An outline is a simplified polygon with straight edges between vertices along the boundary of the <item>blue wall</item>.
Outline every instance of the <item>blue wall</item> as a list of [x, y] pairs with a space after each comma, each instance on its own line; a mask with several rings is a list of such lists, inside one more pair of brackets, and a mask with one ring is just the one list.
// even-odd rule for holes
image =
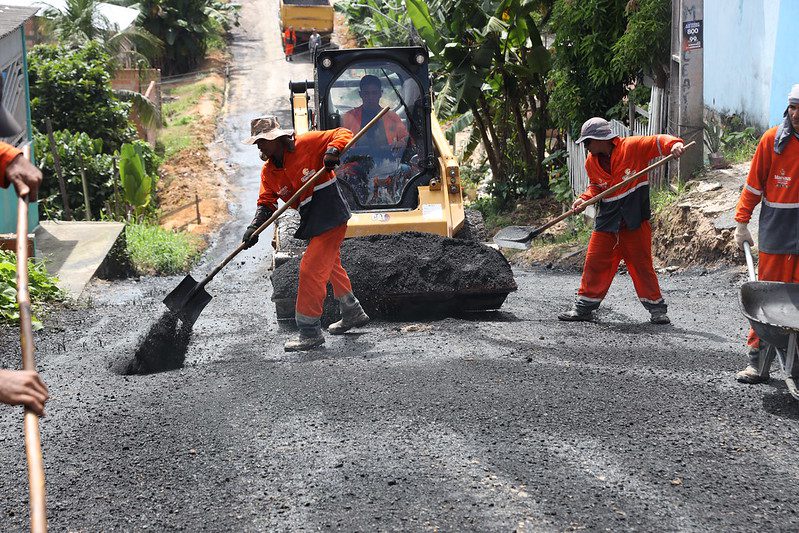
[[799, 84], [799, 33], [797, 33], [797, 23], [799, 23], [799, 0], [781, 0], [780, 5], [780, 11], [776, 34], [776, 47], [772, 72], [772, 80], [770, 97], [769, 124], [774, 125], [782, 121], [782, 117], [787, 105], [787, 96], [793, 84]]
[[799, 16], [799, 0], [704, 0], [704, 106], [723, 114], [739, 114], [748, 122], [764, 130], [782, 121], [782, 115], [787, 105], [787, 95], [792, 85], [799, 83], [799, 48], [796, 27]]

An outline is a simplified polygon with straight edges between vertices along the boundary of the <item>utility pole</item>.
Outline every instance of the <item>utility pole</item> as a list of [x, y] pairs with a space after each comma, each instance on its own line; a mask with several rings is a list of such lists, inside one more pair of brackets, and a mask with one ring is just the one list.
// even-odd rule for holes
[[[670, 92], [670, 109], [669, 114], [670, 130], [686, 142], [696, 141], [699, 148], [703, 146], [704, 111], [703, 92], [703, 50], [704, 46], [703, 27], [703, 0], [672, 0], [672, 28]], [[678, 178], [681, 184], [692, 177], [703, 165], [703, 149], [688, 150], [679, 160], [678, 169]]]

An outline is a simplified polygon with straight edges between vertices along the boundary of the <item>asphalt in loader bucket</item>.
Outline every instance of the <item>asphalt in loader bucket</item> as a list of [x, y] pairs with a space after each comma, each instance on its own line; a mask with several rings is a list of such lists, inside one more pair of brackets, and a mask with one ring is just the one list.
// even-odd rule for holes
[[[352, 283], [354, 293], [367, 313], [374, 318], [414, 318], [458, 315], [464, 313], [495, 310], [501, 307], [509, 293], [518, 289], [509, 264], [500, 252], [483, 244], [470, 240], [447, 238], [432, 234], [413, 232], [359, 237], [345, 240], [341, 248], [342, 264]], [[293, 319], [299, 275], [299, 258], [295, 257], [279, 265], [272, 274], [274, 302], [278, 319]], [[326, 326], [338, 319], [338, 308], [329, 285], [322, 320]]]

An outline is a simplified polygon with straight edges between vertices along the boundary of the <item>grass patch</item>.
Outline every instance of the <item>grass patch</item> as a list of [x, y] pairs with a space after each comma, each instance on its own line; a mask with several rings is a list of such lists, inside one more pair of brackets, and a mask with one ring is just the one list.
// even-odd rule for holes
[[[10, 251], [0, 250], [0, 322], [11, 324], [19, 321], [19, 310], [16, 298], [16, 254]], [[28, 285], [33, 312], [37, 313], [43, 308], [43, 303], [48, 301], [63, 300], [64, 294], [56, 285], [57, 279], [48, 275], [43, 262], [31, 259], [28, 264]], [[32, 319], [33, 330], [37, 330], [43, 327], [41, 321], [34, 315]]]
[[650, 197], [651, 210], [653, 214], [659, 213], [664, 209], [675, 202], [679, 199], [680, 194], [671, 190], [669, 187], [657, 190], [651, 190]]
[[723, 148], [722, 153], [729, 163], [733, 164], [747, 162], [753, 159], [759, 140], [756, 138], [746, 138], [735, 144], [728, 147]]
[[182, 151], [189, 148], [195, 148], [201, 146], [196, 136], [191, 135], [189, 126], [174, 126], [162, 130], [160, 138], [164, 150], [163, 154], [165, 159], [168, 159]]
[[198, 260], [204, 244], [202, 238], [185, 232], [176, 232], [164, 229], [158, 226], [144, 223], [142, 224], [131, 224], [126, 227], [127, 250], [133, 267], [138, 274], [161, 275], [169, 275], [183, 273], [189, 270]]
[[200, 148], [201, 143], [191, 126], [198, 120], [194, 110], [206, 94], [221, 94], [222, 90], [211, 82], [201, 80], [193, 83], [166, 89], [164, 93], [165, 102], [162, 107], [162, 111], [165, 121], [165, 126], [161, 131], [159, 137], [159, 144], [163, 146], [163, 155], [165, 159], [169, 159], [184, 150]]

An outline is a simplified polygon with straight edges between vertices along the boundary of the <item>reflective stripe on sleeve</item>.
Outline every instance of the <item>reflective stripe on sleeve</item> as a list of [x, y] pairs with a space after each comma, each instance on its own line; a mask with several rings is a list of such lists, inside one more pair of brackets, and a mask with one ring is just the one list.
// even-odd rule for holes
[[756, 189], [747, 184], [745, 187], [745, 189], [754, 194], [760, 196], [762, 196], [762, 191]]

